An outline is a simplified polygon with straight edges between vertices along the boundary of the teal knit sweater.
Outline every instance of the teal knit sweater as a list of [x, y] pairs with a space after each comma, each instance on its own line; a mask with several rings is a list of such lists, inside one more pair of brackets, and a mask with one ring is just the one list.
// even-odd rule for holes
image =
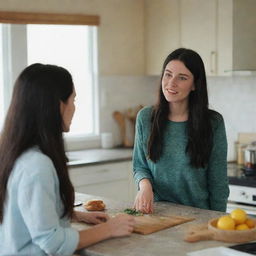
[[150, 180], [153, 188], [155, 201], [169, 201], [175, 203], [206, 209], [221, 211], [225, 212], [227, 200], [229, 193], [227, 173], [227, 142], [223, 118], [219, 115], [212, 121], [213, 129], [213, 147], [209, 162], [206, 168], [195, 168], [190, 165], [190, 159], [185, 151], [187, 144], [187, 140], [186, 130], [187, 122], [178, 122], [168, 121], [164, 135], [163, 152], [161, 158], [155, 163], [148, 159], [147, 143], [150, 135], [151, 117], [152, 107], [146, 107], [139, 112], [137, 117], [135, 142], [133, 156], [133, 168], [135, 181], [138, 185], [140, 180], [146, 178]]

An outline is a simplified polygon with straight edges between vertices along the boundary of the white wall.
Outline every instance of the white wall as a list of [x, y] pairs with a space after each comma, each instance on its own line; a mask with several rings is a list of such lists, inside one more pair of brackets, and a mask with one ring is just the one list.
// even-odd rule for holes
[[7, 11], [39, 12], [60, 13], [69, 13], [84, 14], [99, 15], [100, 17], [99, 33], [98, 37], [99, 53], [99, 71], [101, 75], [144, 75], [144, 0], [61, 0], [0, 0], [0, 11]]

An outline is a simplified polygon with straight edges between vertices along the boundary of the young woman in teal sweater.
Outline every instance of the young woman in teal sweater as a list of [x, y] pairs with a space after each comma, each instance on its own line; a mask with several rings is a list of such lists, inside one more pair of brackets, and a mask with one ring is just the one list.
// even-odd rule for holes
[[207, 209], [222, 211], [226, 211], [226, 205], [229, 192], [227, 174], [227, 142], [223, 118], [220, 114], [208, 108], [208, 102], [207, 85], [204, 65], [200, 56], [195, 52], [189, 49], [180, 48], [169, 54], [164, 62], [159, 90], [159, 98], [156, 106], [143, 108], [137, 116], [133, 163], [134, 177], [139, 189], [134, 204], [135, 208], [145, 213], [153, 213], [153, 201], [165, 201]]

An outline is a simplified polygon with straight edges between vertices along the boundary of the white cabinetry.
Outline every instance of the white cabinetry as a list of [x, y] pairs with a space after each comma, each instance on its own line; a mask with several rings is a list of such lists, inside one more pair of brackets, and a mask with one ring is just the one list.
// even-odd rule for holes
[[159, 75], [161, 71], [164, 60], [169, 53], [180, 46], [179, 19], [179, 0], [155, 0], [151, 1], [146, 0], [145, 3], [145, 55], [146, 73], [150, 75]]
[[256, 39], [256, 32], [255, 28], [256, 24], [255, 14], [256, 10], [256, 5], [255, 0], [211, 0], [207, 1], [203, 0], [181, 0], [181, 41], [184, 46], [188, 46], [197, 51], [202, 57], [205, 63], [206, 69], [208, 75], [229, 75], [233, 73], [228, 71], [256, 70], [256, 53], [255, 49]]
[[217, 0], [180, 0], [180, 22], [181, 46], [183, 47], [192, 49], [198, 52], [204, 61], [206, 72], [209, 75], [215, 75], [217, 71], [216, 69], [217, 65], [216, 61], [217, 61]]
[[231, 70], [256, 70], [256, 53], [255, 49], [256, 39], [256, 21], [255, 17], [256, 7], [255, 0], [159, 0], [157, 1], [145, 1], [146, 67], [146, 73], [150, 75], [159, 75], [161, 72], [161, 67], [167, 54], [179, 47], [191, 48], [200, 54], [204, 62], [207, 75], [229, 75]]
[[132, 170], [131, 161], [126, 161], [122, 162], [119, 162], [104, 164], [89, 165], [79, 166], [70, 166], [69, 171], [70, 177], [73, 184], [76, 192], [91, 194], [96, 196], [100, 196], [107, 197], [118, 200], [133, 201], [136, 192], [132, 176]]
[[216, 65], [217, 57], [216, 53], [217, 43], [217, 38], [216, 34], [217, 28], [217, 0], [161, 0], [157, 1], [145, 1], [145, 10], [146, 21], [145, 25], [146, 43], [146, 73], [152, 75], [160, 74], [162, 65], [167, 55], [175, 49], [181, 47], [191, 48], [200, 54], [205, 64], [207, 74], [212, 75], [216, 74]]
[[233, 58], [232, 63], [232, 70], [256, 70], [256, 53], [255, 49], [256, 39], [256, 21], [255, 17], [256, 9], [256, 0], [233, 0], [233, 6], [232, 10], [233, 20], [233, 31], [232, 54]]

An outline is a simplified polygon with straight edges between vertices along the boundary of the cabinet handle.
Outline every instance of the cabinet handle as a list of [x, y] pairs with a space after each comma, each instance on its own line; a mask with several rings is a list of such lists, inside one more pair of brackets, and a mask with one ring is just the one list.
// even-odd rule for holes
[[216, 51], [211, 51], [210, 60], [210, 71], [212, 74], [216, 74], [216, 66], [217, 60], [216, 62], [217, 58], [217, 54]]

